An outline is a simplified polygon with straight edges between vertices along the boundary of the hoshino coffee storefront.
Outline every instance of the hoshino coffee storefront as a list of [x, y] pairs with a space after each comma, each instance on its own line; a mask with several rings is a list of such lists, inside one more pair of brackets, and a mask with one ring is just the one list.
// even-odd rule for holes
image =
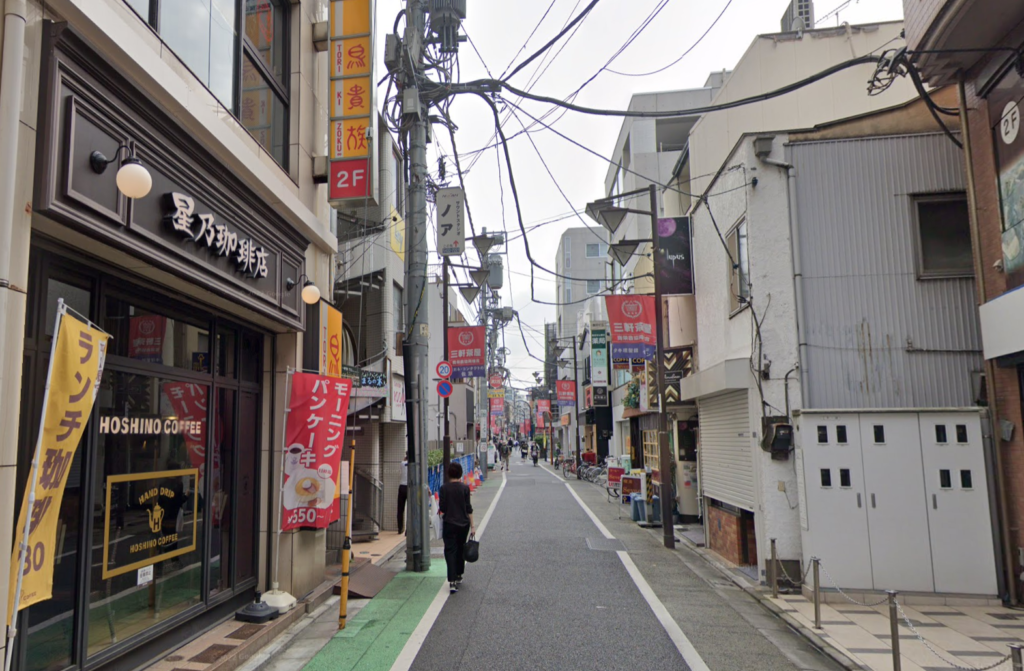
[[[48, 671], [139, 668], [237, 611], [269, 588], [274, 559], [268, 549], [279, 474], [284, 377], [274, 373], [300, 364], [307, 309], [300, 295], [306, 277], [329, 295], [334, 238], [324, 209], [323, 221], [297, 198], [269, 198], [274, 193], [183, 124], [188, 119], [150, 96], [152, 90], [108, 62], [106, 53], [69, 22], [40, 19], [39, 81], [26, 81], [25, 91], [38, 90], [38, 111], [23, 153], [17, 193], [27, 198], [24, 216], [15, 210], [11, 278], [4, 310], [8, 371], [20, 370], [12, 396], [19, 413], [4, 428], [14, 443], [0, 489], [5, 519], [0, 565], [4, 571], [22, 534], [17, 517], [26, 508], [32, 534], [52, 526], [52, 540], [33, 542], [24, 565], [16, 637], [7, 644], [17, 671]], [[105, 342], [102, 361], [96, 373], [72, 372], [96, 386], [70, 399], [93, 402], [61, 416], [82, 435], [71, 450], [56, 447], [48, 418], [40, 438], [40, 419], [63, 372], [56, 367], [66, 324]], [[301, 597], [323, 581], [324, 535], [307, 530], [285, 534], [280, 554], [280, 588]], [[52, 562], [52, 594], [38, 601], [33, 574]], [[41, 494], [26, 507], [28, 484]], [[78, 339], [69, 344], [72, 362], [79, 358]], [[14, 603], [16, 579], [2, 601]], [[32, 468], [37, 445], [41, 446], [38, 471]]]

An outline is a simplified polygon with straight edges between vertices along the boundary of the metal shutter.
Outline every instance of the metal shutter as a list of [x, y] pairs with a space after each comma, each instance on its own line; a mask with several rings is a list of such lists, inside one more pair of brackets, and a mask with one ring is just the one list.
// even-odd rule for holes
[[699, 455], [702, 490], [704, 494], [721, 501], [751, 511], [755, 509], [755, 492], [752, 449], [749, 436], [750, 429], [747, 391], [738, 391], [698, 401], [700, 435], [700, 448]]

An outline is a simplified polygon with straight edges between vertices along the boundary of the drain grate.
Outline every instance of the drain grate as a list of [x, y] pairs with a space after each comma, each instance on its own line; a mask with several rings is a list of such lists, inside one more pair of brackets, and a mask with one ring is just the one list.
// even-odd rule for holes
[[597, 551], [610, 551], [614, 552], [621, 551], [626, 551], [626, 548], [622, 542], [615, 538], [587, 538], [586, 541], [589, 549]]

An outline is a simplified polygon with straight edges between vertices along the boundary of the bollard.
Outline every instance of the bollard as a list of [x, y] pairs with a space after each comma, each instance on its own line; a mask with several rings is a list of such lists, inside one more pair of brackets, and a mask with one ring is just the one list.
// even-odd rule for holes
[[1022, 657], [1022, 650], [1024, 646], [1018, 643], [1010, 644], [1011, 652], [1012, 671], [1024, 671], [1024, 657]]
[[812, 556], [811, 560], [813, 569], [813, 591], [814, 613], [814, 626], [817, 630], [822, 628], [821, 622], [820, 599], [819, 565], [820, 559]]
[[901, 671], [901, 659], [899, 639], [898, 617], [896, 601], [897, 591], [891, 590], [887, 590], [891, 633], [891, 641], [893, 660], [893, 671]]
[[771, 583], [772, 598], [778, 598], [779, 594], [778, 589], [778, 572], [777, 561], [776, 538], [770, 539], [771, 546], [771, 550], [769, 578]]

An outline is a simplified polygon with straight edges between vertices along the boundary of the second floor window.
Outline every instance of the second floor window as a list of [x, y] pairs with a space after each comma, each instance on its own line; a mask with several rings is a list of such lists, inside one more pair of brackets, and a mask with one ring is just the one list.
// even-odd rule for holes
[[287, 81], [287, 7], [282, 0], [243, 0], [218, 0], [124, 0], [136, 13], [159, 34], [163, 41], [207, 88], [239, 121], [280, 165], [287, 169], [289, 144], [288, 131], [289, 99]]
[[747, 221], [742, 221], [731, 230], [727, 237], [729, 252], [732, 258], [730, 268], [730, 291], [731, 311], [736, 311], [746, 306], [750, 296], [749, 265], [747, 238]]
[[602, 288], [602, 280], [587, 280], [587, 294], [597, 294], [601, 292]]

